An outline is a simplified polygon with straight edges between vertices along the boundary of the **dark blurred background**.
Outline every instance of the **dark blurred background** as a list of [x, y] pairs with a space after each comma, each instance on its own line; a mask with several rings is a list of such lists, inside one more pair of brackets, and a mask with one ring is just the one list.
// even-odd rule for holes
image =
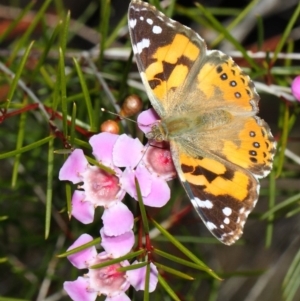
[[[261, 180], [261, 195], [257, 206], [247, 222], [241, 243], [229, 247], [215, 243], [205, 227], [192, 210], [169, 230], [175, 235], [199, 238], [208, 237], [209, 243], [196, 243], [186, 240], [185, 245], [198, 255], [205, 263], [221, 275], [224, 280], [220, 282], [206, 278], [201, 272], [193, 271], [180, 266], [176, 268], [193, 275], [196, 279], [193, 283], [168, 276], [167, 280], [176, 291], [182, 301], [196, 300], [223, 301], [277, 301], [284, 300], [282, 296], [282, 283], [290, 265], [300, 247], [300, 220], [298, 215], [287, 218], [284, 211], [275, 216], [272, 242], [270, 248], [265, 248], [266, 227], [268, 222], [259, 220], [260, 215], [268, 210], [269, 178]], [[9, 256], [9, 264], [0, 262], [0, 296], [20, 298], [30, 296], [32, 300], [40, 300], [33, 288], [33, 282], [38, 286], [47, 273], [49, 261], [56, 254], [67, 248], [74, 241], [74, 236], [65, 237], [66, 241], [59, 242], [59, 235], [64, 236], [60, 226], [54, 222], [50, 238], [44, 244], [44, 228], [43, 219], [45, 208], [37, 199], [44, 199], [43, 190], [46, 184], [46, 174], [23, 175], [26, 183], [31, 185], [31, 189], [20, 186], [16, 189], [10, 189], [11, 160], [2, 160], [0, 167], [0, 215], [9, 215], [10, 219], [0, 223], [0, 259]], [[261, 16], [264, 29], [264, 38], [261, 50], [274, 51], [297, 5], [300, 0], [259, 0], [253, 9], [232, 32], [232, 35], [248, 49], [257, 50], [257, 15]], [[66, 9], [70, 10], [72, 19], [78, 21], [86, 11], [85, 25], [93, 31], [87, 33], [86, 37], [75, 35], [68, 45], [69, 49], [82, 50], [90, 50], [99, 40], [99, 28], [101, 0], [59, 1]], [[299, 175], [291, 179], [287, 176], [276, 179], [276, 204], [300, 191], [300, 167], [287, 159], [284, 166], [285, 174], [292, 173]], [[276, 139], [280, 138], [281, 132], [278, 123], [281, 99], [261, 92], [261, 111], [260, 116], [268, 122]], [[64, 259], [60, 259], [46, 300], [69, 300], [69, 298], [54, 294], [60, 290], [62, 280], [75, 279], [76, 270]], [[195, 2], [214, 9], [234, 10], [243, 9], [250, 1], [224, 1], [220, 0], [194, 1], [183, 1], [176, 1], [179, 7], [192, 8]], [[23, 8], [29, 1], [0, 0], [0, 34], [13, 18], [9, 13], [11, 8]], [[207, 41], [208, 47], [215, 36], [215, 32], [198, 24], [185, 15], [176, 13], [173, 18], [197, 30]], [[111, 0], [111, 11], [110, 30], [112, 30], [127, 11], [129, 1]], [[62, 221], [75, 234], [86, 232], [96, 237], [98, 233], [98, 226], [83, 226], [73, 220], [69, 224], [64, 212]], [[28, 26], [25, 22], [0, 45], [1, 61], [4, 61], [4, 54], [11, 43], [22, 35]], [[291, 131], [288, 148], [299, 154], [300, 125], [298, 121]], [[170, 209], [172, 215], [187, 203], [188, 199], [176, 182], [171, 184], [174, 191], [178, 194], [176, 207]], [[55, 184], [55, 196], [54, 205], [59, 216], [59, 211], [64, 205], [64, 189], [58, 180]], [[13, 141], [9, 141], [6, 134], [11, 130], [9, 126], [0, 124], [1, 130], [0, 152], [7, 151]], [[300, 52], [300, 19], [289, 37], [294, 43], [294, 52]], [[169, 244], [158, 239], [153, 242], [166, 252], [173, 254], [180, 254]], [[114, 41], [112, 47], [129, 47], [128, 36], [126, 33]], [[218, 14], [217, 19], [225, 25], [232, 20], [231, 16]], [[224, 40], [218, 47], [224, 51], [233, 51], [232, 45]], [[40, 169], [47, 160], [45, 152], [44, 157], [36, 157]], [[43, 1], [37, 1], [34, 10], [39, 8]], [[299, 290], [293, 300], [300, 300]], [[48, 13], [56, 14], [56, 10], [49, 8]], [[38, 39], [40, 34], [37, 30], [33, 36]], [[242, 66], [245, 62], [241, 58], [237, 60]], [[158, 211], [153, 210], [153, 216], [158, 215]], [[291, 63], [299, 66], [299, 60]], [[134, 65], [131, 70], [137, 71]], [[88, 6], [91, 11], [86, 12]], [[27, 286], [24, 278], [29, 282]]]

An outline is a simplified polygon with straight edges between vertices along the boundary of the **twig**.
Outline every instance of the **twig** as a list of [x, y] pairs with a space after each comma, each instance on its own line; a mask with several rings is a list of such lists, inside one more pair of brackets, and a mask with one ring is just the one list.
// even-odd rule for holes
[[291, 89], [288, 87], [284, 87], [276, 85], [267, 85], [261, 82], [259, 82], [255, 81], [255, 85], [258, 90], [261, 91], [274, 95], [278, 97], [282, 97], [290, 101], [296, 101], [293, 95], [291, 95]]
[[300, 156], [298, 156], [298, 155], [294, 153], [290, 150], [286, 148], [285, 151], [285, 153], [286, 157], [287, 157], [292, 160], [299, 165], [300, 165]]
[[[45, 109], [44, 106], [39, 99], [33, 92], [31, 89], [29, 89], [23, 80], [19, 79], [18, 84], [18, 85], [33, 101], [33, 102], [38, 104], [40, 110], [46, 118], [48, 122], [50, 120], [50, 116]], [[0, 70], [1, 70], [6, 74], [13, 78], [15, 77], [15, 73], [14, 73], [3, 64], [0, 61]]]
[[65, 236], [61, 234], [58, 238], [55, 248], [53, 256], [48, 265], [47, 270], [45, 274], [45, 277], [40, 286], [39, 292], [36, 301], [44, 301], [47, 294], [53, 278], [54, 273], [55, 275], [55, 270], [59, 260], [56, 256], [56, 254], [58, 254], [62, 247], [65, 241]]
[[[94, 44], [96, 44], [100, 42], [99, 36], [99, 32], [71, 18], [70, 23], [70, 31], [75, 33], [82, 38]], [[0, 18], [9, 19], [15, 20], [21, 13], [22, 9], [4, 5], [0, 5]], [[43, 16], [47, 26], [52, 28], [56, 27], [60, 20], [58, 16], [51, 14], [47, 13]], [[35, 11], [31, 11], [21, 20], [24, 22], [28, 22], [30, 23], [37, 13]]]

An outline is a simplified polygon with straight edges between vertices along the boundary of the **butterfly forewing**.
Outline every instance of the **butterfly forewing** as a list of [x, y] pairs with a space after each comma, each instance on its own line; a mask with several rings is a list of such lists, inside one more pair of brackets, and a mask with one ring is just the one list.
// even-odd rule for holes
[[172, 104], [172, 96], [178, 87], [184, 86], [192, 69], [198, 70], [201, 63], [201, 58], [205, 56], [206, 50], [206, 46], [204, 40], [196, 33], [190, 29], [167, 17], [152, 6], [140, 1], [132, 1], [128, 14], [129, 30], [132, 42], [133, 49], [141, 76], [153, 106], [157, 112], [161, 117], [167, 114], [168, 106]]

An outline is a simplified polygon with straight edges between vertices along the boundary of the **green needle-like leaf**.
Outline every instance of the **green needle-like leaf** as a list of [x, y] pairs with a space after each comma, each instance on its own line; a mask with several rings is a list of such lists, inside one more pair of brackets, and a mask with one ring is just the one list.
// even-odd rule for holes
[[54, 139], [49, 140], [48, 157], [47, 178], [47, 183], [46, 204], [46, 208], [45, 229], [45, 239], [49, 238], [51, 219], [52, 206], [53, 186], [53, 174], [54, 154]]
[[21, 76], [21, 74], [24, 68], [29, 55], [32, 47], [33, 47], [34, 42], [31, 42], [30, 44], [25, 51], [24, 55], [21, 60], [20, 65], [14, 77], [13, 78], [12, 83], [11, 83], [9, 92], [7, 96], [7, 100], [6, 108], [8, 108], [13, 97], [19, 80]]
[[1, 159], [5, 159], [11, 157], [12, 157], [21, 153], [28, 152], [26, 151], [32, 150], [44, 144], [49, 142], [49, 141], [54, 138], [51, 136], [47, 136], [49, 137], [44, 138], [33, 143], [16, 150], [8, 152], [1, 154], [0, 155], [0, 161]]
[[159, 274], [158, 275], [158, 281], [165, 290], [170, 297], [174, 300], [177, 301], [181, 301], [178, 297], [174, 291], [168, 284], [163, 277]]
[[162, 227], [153, 219], [151, 219], [151, 220], [155, 226], [164, 236], [168, 238], [169, 241], [173, 244], [183, 253], [195, 263], [200, 264], [198, 265], [202, 266], [203, 270], [204, 271], [211, 275], [213, 277], [217, 279], [219, 279], [221, 278], [217, 275], [199, 259], [190, 251], [177, 240], [167, 231]]
[[143, 253], [144, 253], [144, 250], [138, 250], [140, 251], [133, 252], [117, 258], [115, 259], [110, 260], [102, 263], [101, 264], [97, 264], [90, 267], [92, 269], [96, 269], [105, 267], [113, 264], [118, 263], [125, 260], [130, 260], [132, 258], [137, 257]]
[[91, 241], [73, 249], [58, 255], [56, 257], [63, 258], [68, 256], [79, 252], [90, 247], [100, 244], [101, 240], [100, 238], [96, 238]]
[[179, 271], [179, 270], [168, 267], [164, 265], [160, 264], [156, 262], [155, 263], [155, 264], [157, 267], [158, 268], [165, 271], [166, 272], [170, 273], [178, 277], [188, 280], [194, 280], [194, 278], [186, 274]]
[[97, 132], [97, 130], [96, 125], [94, 121], [93, 110], [92, 104], [88, 88], [81, 69], [76, 59], [74, 57], [73, 59], [78, 76], [80, 81], [81, 87], [83, 92], [86, 105], [90, 122], [90, 131], [93, 132]]
[[137, 193], [138, 200], [141, 214], [144, 230], [144, 232], [147, 236], [149, 233], [149, 229], [148, 220], [145, 207], [143, 201], [141, 192], [139, 184], [137, 178], [135, 178], [135, 182]]

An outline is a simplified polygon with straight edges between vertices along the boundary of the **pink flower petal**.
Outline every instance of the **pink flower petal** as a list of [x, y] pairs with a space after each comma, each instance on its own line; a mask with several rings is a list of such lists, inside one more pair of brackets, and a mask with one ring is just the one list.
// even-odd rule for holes
[[292, 93], [297, 100], [300, 101], [300, 76], [297, 76], [293, 81], [291, 87]]
[[123, 234], [128, 231], [130, 231], [133, 227], [134, 218], [132, 213], [128, 208], [127, 206], [120, 202], [120, 203], [110, 207], [105, 210], [102, 216], [103, 224], [103, 230], [105, 234], [105, 235], [112, 236], [117, 236]]
[[122, 293], [118, 295], [113, 297], [108, 297], [104, 300], [107, 301], [131, 301], [131, 299], [124, 293]]
[[82, 277], [78, 277], [77, 280], [73, 281], [68, 281], [64, 282], [64, 288], [72, 300], [77, 301], [92, 301], [96, 300], [97, 296], [97, 292], [91, 292], [87, 290], [89, 284], [88, 280]]
[[[74, 254], [70, 255], [67, 257], [68, 259], [75, 267], [79, 269], [83, 269], [88, 267], [87, 262], [93, 259], [97, 256], [97, 252], [95, 247], [94, 246], [85, 249]], [[92, 236], [91, 236], [87, 234], [82, 234], [68, 249], [67, 251], [69, 251], [80, 246], [85, 244], [93, 240]]]
[[136, 191], [134, 178], [135, 176], [135, 171], [130, 169], [131, 168], [126, 168], [122, 175], [121, 174], [120, 180], [121, 188], [125, 190], [131, 197], [136, 197]]
[[[144, 290], [145, 288], [146, 270], [147, 266], [140, 268], [132, 270], [129, 270], [126, 272], [127, 278], [130, 283], [137, 291], [140, 290]], [[156, 266], [152, 263], [150, 263], [150, 267], [149, 288], [149, 292], [153, 292], [156, 288], [158, 280], [158, 272]], [[136, 261], [131, 265], [137, 264], [140, 263]]]
[[[139, 184], [142, 196], [147, 196], [151, 192], [152, 180], [152, 176], [145, 166], [141, 164], [139, 164], [136, 169], [135, 174]], [[135, 185], [135, 182], [134, 183]], [[136, 187], [135, 188], [136, 190]]]
[[146, 152], [143, 158], [143, 162], [147, 168], [152, 174], [154, 173], [163, 179], [167, 181], [176, 178], [177, 174], [172, 158], [169, 144], [165, 142], [160, 142], [152, 141], [151, 144], [147, 144], [145, 147]]
[[150, 194], [144, 197], [143, 198], [144, 204], [148, 206], [155, 207], [159, 207], [159, 208], [163, 206], [167, 203], [170, 198], [170, 189], [168, 185], [165, 181], [160, 178], [153, 176], [152, 181], [152, 185]]
[[152, 181], [152, 177], [148, 170], [147, 171], [146, 167], [140, 164], [141, 165], [138, 165], [135, 171], [128, 168], [126, 168], [122, 175], [120, 179], [121, 187], [132, 197], [136, 199], [137, 199], [137, 194], [135, 182], [135, 177], [136, 177], [139, 183], [142, 195], [143, 196], [148, 196], [151, 190]]
[[139, 127], [145, 134], [151, 131], [152, 126], [157, 122], [160, 118], [155, 111], [156, 110], [151, 109], [147, 109], [149, 110], [144, 111], [140, 114], [139, 115], [137, 121]]
[[119, 137], [119, 135], [112, 134], [110, 133], [104, 132], [99, 134], [95, 135], [90, 138], [89, 142], [93, 149], [93, 154], [97, 160], [103, 164], [111, 167], [112, 165], [112, 153], [113, 147], [116, 141]]
[[93, 222], [95, 208], [92, 203], [88, 201], [84, 201], [85, 199], [85, 192], [83, 191], [75, 190], [72, 197], [72, 216], [73, 216], [78, 220], [84, 224], [88, 224], [92, 222]]
[[134, 244], [135, 240], [134, 236], [133, 231], [129, 231], [121, 235], [117, 236], [109, 236], [105, 235], [103, 227], [100, 231], [101, 239], [102, 237], [101, 245], [107, 253], [111, 254], [112, 257], [115, 258], [125, 255], [130, 252]]
[[66, 180], [70, 181], [74, 184], [81, 182], [82, 182], [82, 178], [80, 175], [86, 168], [88, 164], [88, 162], [85, 157], [83, 151], [80, 149], [75, 149], [70, 155], [65, 162], [61, 168], [59, 174], [59, 180], [62, 180], [60, 181]]
[[134, 139], [130, 137], [125, 134], [122, 134], [117, 140], [113, 148], [113, 164], [119, 167], [131, 167], [133, 168], [138, 164], [142, 157], [143, 153], [144, 146], [143, 145], [138, 139]]

